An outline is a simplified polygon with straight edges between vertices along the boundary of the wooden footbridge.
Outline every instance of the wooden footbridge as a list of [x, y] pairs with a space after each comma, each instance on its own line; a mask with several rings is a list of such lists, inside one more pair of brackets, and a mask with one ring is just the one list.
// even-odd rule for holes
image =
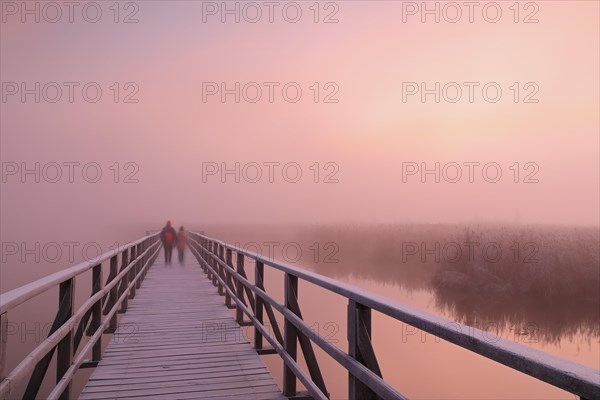
[[[157, 234], [152, 234], [104, 255], [93, 261], [77, 265], [0, 295], [0, 398], [5, 399], [40, 397], [41, 385], [56, 352], [56, 384], [50, 393], [42, 396], [51, 399], [71, 399], [73, 377], [80, 368], [96, 368], [79, 397], [85, 399], [145, 398], [150, 399], [326, 399], [330, 397], [312, 345], [318, 346], [348, 371], [348, 399], [404, 399], [400, 389], [390, 386], [382, 376], [371, 341], [371, 312], [379, 312], [576, 395], [583, 399], [600, 399], [600, 372], [503, 339], [490, 343], [483, 332], [404, 305], [335, 280], [246, 251], [198, 233], [189, 235], [193, 257], [183, 265], [166, 266], [158, 257], [162, 247]], [[11, 309], [57, 286], [59, 293], [57, 313], [48, 336], [10, 372], [4, 371], [8, 341], [7, 327]], [[304, 280], [347, 298], [348, 351], [343, 351], [318, 335], [303, 321], [298, 293], [298, 280]], [[265, 290], [265, 267], [284, 272], [284, 305], [277, 302]], [[260, 358], [258, 354], [275, 354], [284, 361], [283, 380], [279, 388]], [[91, 271], [92, 295], [75, 310], [75, 278]], [[254, 261], [254, 277], [247, 276], [244, 261], [248, 258]], [[242, 332], [241, 326], [251, 327], [254, 332], [251, 344]], [[307, 365], [306, 372], [298, 362], [298, 344]], [[103, 352], [102, 339], [112, 333], [114, 337]], [[135, 326], [135, 336], [120, 330]], [[302, 383], [307, 391], [297, 392], [297, 381]], [[283, 317], [283, 326], [277, 324], [276, 311]], [[103, 265], [109, 273], [103, 280]], [[118, 313], [125, 313], [118, 322]], [[228, 309], [235, 309], [235, 317]]]

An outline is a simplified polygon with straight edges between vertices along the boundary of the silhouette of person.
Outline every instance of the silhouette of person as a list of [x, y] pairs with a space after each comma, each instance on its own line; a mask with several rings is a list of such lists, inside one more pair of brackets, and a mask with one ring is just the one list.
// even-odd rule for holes
[[177, 236], [176, 232], [171, 225], [171, 221], [167, 221], [166, 226], [161, 230], [160, 237], [163, 245], [165, 256], [165, 265], [171, 265], [171, 260], [173, 248], [175, 244]]
[[178, 252], [178, 258], [180, 265], [183, 265], [184, 261], [184, 256], [185, 250], [188, 244], [188, 241], [187, 232], [185, 231], [183, 226], [181, 226], [177, 235], [176, 242], [176, 244]]

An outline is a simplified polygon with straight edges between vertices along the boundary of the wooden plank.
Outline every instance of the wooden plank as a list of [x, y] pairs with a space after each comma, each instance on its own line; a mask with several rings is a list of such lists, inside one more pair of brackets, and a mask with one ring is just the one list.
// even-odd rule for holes
[[129, 303], [127, 312], [121, 320], [100, 362], [80, 395], [80, 399], [131, 398], [199, 398], [214, 399], [237, 398], [264, 400], [273, 399], [282, 399], [281, 392], [259, 356], [251, 347], [245, 331], [239, 326], [219, 295], [218, 290], [206, 276], [195, 260], [190, 260], [183, 266], [164, 267], [163, 262], [157, 262], [149, 271], [144, 282]]
[[267, 393], [271, 395], [265, 399], [282, 399], [281, 394], [275, 385], [270, 386], [231, 388], [225, 388], [217, 390], [201, 391], [190, 389], [186, 391], [165, 391], [168, 393], [157, 393], [137, 392], [133, 394], [125, 393], [119, 393], [111, 396], [103, 393], [98, 393], [82, 394], [80, 400], [104, 400], [108, 398], [124, 398], [131, 399], [135, 398], [152, 400], [159, 399], [172, 400], [173, 398], [182, 399], [222, 399], [226, 398], [251, 399], [254, 394]]
[[164, 376], [160, 378], [148, 379], [139, 378], [134, 380], [123, 380], [121, 379], [105, 380], [102, 385], [88, 385], [86, 389], [86, 393], [111, 392], [124, 390], [131, 391], [172, 388], [177, 387], [182, 387], [201, 386], [204, 390], [212, 385], [224, 387], [262, 386], [265, 384], [270, 385], [272, 381], [268, 373], [265, 372], [260, 374], [244, 374], [240, 379], [240, 375], [231, 375], [215, 376], [204, 378], [198, 378], [194, 375], [190, 376], [180, 375], [174, 375]]
[[[272, 389], [266, 388], [260, 388], [260, 390], [255, 389], [252, 393], [241, 393], [228, 395], [220, 394], [217, 396], [219, 397], [208, 394], [191, 393], [187, 394], [180, 394], [176, 397], [181, 400], [188, 399], [207, 399], [230, 400], [270, 400], [274, 399], [281, 400], [288, 400], [280, 393], [274, 393]], [[151, 400], [172, 400], [172, 397], [166, 396], [157, 396]]]
[[[215, 361], [215, 359], [209, 359], [205, 361], [196, 361], [193, 359], [177, 359], [161, 362], [162, 361], [135, 363], [126, 363], [122, 362], [118, 363], [109, 363], [107, 362], [103, 365], [112, 367], [105, 374], [121, 374], [125, 370], [136, 367], [136, 372], [148, 372], [157, 370], [168, 371], [177, 371], [182, 365], [190, 369], [200, 369], [212, 366], [217, 370], [221, 367], [229, 368], [232, 364], [230, 359], [222, 361]], [[247, 365], [254, 367], [261, 367], [264, 365], [254, 359], [239, 359], [236, 365], [242, 369]], [[105, 376], [101, 371], [98, 376]]]
[[[120, 348], [107, 352], [107, 356], [124, 356], [134, 352], [140, 355], [140, 358], [149, 356], [152, 357], [160, 356], [164, 354], [168, 355], [191, 354], [202, 354], [218, 352], [229, 352], [238, 349], [246, 348], [247, 340], [233, 340], [233, 333], [228, 335], [228, 339], [223, 338], [208, 341], [201, 336], [196, 336], [196, 340], [189, 343], [182, 347], [175, 344], [158, 342], [159, 348], [148, 346], [143, 347], [146, 339], [140, 338], [135, 344], [132, 340], [130, 349], [124, 348]], [[157, 339], [152, 338], [155, 344]], [[238, 332], [238, 337], [242, 334]], [[149, 349], [150, 355], [147, 354]], [[159, 336], [161, 333], [157, 333]]]
[[162, 387], [146, 389], [122, 390], [105, 391], [99, 392], [84, 392], [80, 398], [89, 398], [89, 396], [94, 396], [94, 398], [107, 399], [134, 398], [138, 398], [144, 396], [169, 395], [176, 397], [182, 393], [216, 392], [220, 391], [226, 396], [231, 389], [240, 389], [244, 392], [250, 391], [254, 388], [259, 387], [266, 387], [270, 389], [275, 386], [272, 382], [272, 378], [261, 381], [257, 381], [251, 385], [247, 382], [243, 380], [239, 382], [231, 383], [205, 384], [201, 384], [185, 386], [178, 384], [171, 387]]
[[[232, 370], [230, 364], [219, 367], [213, 367], [216, 363], [211, 363], [198, 368], [188, 368], [174, 369], [149, 371], [142, 371], [135, 373], [129, 373], [124, 376], [117, 371], [109, 375], [96, 376], [96, 378], [87, 384], [91, 386], [103, 384], [104, 381], [111, 381], [116, 378], [122, 378], [123, 382], [129, 379], [159, 379], [163, 377], [176, 376], [184, 376], [196, 377], [197, 371], [210, 367], [210, 371], [202, 371], [202, 375], [201, 379], [210, 379], [211, 377], [237, 375], [247, 374], [248, 375], [268, 373], [268, 370], [258, 364], [238, 364], [239, 368]], [[252, 371], [244, 371], [249, 368]]]

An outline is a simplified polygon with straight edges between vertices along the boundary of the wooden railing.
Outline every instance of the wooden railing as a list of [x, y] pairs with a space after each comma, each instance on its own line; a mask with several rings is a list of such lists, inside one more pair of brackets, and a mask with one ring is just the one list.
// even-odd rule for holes
[[[239, 325], [254, 325], [254, 347], [260, 353], [278, 353], [284, 362], [283, 381], [283, 392], [285, 396], [299, 398], [296, 386], [296, 377], [307, 388], [309, 398], [326, 400], [329, 395], [311, 343], [318, 346], [348, 371], [349, 399], [404, 399], [405, 397], [383, 379], [371, 340], [371, 314], [374, 310], [495, 361], [588, 400], [600, 398], [600, 374], [598, 370], [580, 365], [504, 339], [494, 338], [493, 343], [488, 340], [485, 332], [402, 304], [327, 277], [273, 260], [198, 233], [190, 233], [191, 250], [230, 308], [236, 308], [236, 319]], [[306, 281], [346, 298], [348, 302], [347, 326], [348, 330], [348, 353], [344, 352], [314, 332], [303, 319], [298, 300], [298, 279]], [[280, 304], [265, 291], [265, 266], [284, 272], [284, 304]], [[244, 264], [245, 257], [253, 259], [255, 274], [253, 283], [246, 274]], [[299, 367], [297, 360], [297, 346], [299, 342], [309, 374]], [[284, 316], [283, 334], [274, 314], [274, 309]], [[263, 349], [263, 337], [272, 345], [271, 349]], [[264, 319], [264, 312], [268, 317], [271, 329], [267, 329]], [[235, 268], [232, 260], [235, 252]], [[245, 314], [250, 320], [244, 320]]]
[[[374, 310], [495, 361], [588, 400], [600, 398], [600, 372], [503, 339], [486, 340], [485, 332], [402, 304], [327, 277], [288, 265], [197, 233], [190, 233], [191, 250], [230, 308], [235, 308], [237, 323], [254, 327], [254, 346], [259, 354], [278, 354], [284, 362], [283, 393], [287, 397], [302, 398], [296, 387], [297, 379], [307, 388], [306, 398], [327, 399], [329, 395], [312, 344], [318, 346], [348, 371], [349, 399], [402, 399], [406, 398], [384, 380], [371, 341], [371, 314]], [[0, 399], [15, 398], [15, 385], [28, 379], [23, 399], [35, 399], [56, 350], [56, 384], [47, 399], [69, 399], [71, 394], [71, 382], [78, 368], [93, 367], [102, 359], [102, 334], [114, 332], [117, 325], [117, 312], [126, 312], [129, 298], [134, 297], [144, 277], [160, 251], [160, 242], [156, 233], [107, 253], [90, 262], [85, 262], [1, 295], [0, 300]], [[5, 375], [8, 315], [10, 310], [55, 287], [59, 289], [58, 310], [48, 336], [11, 371]], [[315, 333], [303, 319], [298, 298], [298, 280], [304, 280], [347, 299], [348, 352], [343, 351]], [[265, 266], [284, 272], [284, 305], [278, 302], [265, 291]], [[92, 270], [92, 294], [78, 309], [74, 311], [75, 277]], [[244, 263], [245, 256], [255, 261], [253, 282], [246, 274]], [[303, 354], [308, 373], [297, 362], [298, 343]], [[102, 265], [109, 261], [110, 273], [104, 284], [102, 277]], [[283, 316], [283, 333], [275, 317], [275, 310]], [[270, 349], [263, 346], [264, 339], [271, 344]], [[84, 360], [91, 350], [92, 360]], [[85, 335], [85, 346], [79, 349]], [[265, 326], [265, 313], [270, 327]]]
[[[92, 261], [79, 264], [3, 294], [0, 297], [0, 399], [14, 399], [16, 384], [29, 378], [23, 397], [25, 399], [35, 399], [56, 350], [56, 385], [47, 397], [49, 399], [71, 399], [71, 382], [78, 368], [93, 367], [100, 361], [102, 354], [102, 333], [113, 333], [117, 326], [117, 312], [123, 313], [127, 310], [128, 300], [134, 297], [149, 268], [156, 258], [161, 247], [158, 234], [152, 234], [102, 255]], [[8, 374], [4, 374], [6, 357], [8, 312], [19, 305], [57, 286], [59, 290], [58, 311], [47, 337]], [[78, 309], [74, 311], [75, 285], [75, 277], [92, 270], [92, 292], [89, 299], [82, 304]], [[109, 261], [109, 276], [104, 284], [102, 277], [102, 265]], [[92, 360], [84, 360], [91, 349]], [[86, 334], [85, 346], [78, 348]], [[119, 257], [122, 263], [119, 268]]]

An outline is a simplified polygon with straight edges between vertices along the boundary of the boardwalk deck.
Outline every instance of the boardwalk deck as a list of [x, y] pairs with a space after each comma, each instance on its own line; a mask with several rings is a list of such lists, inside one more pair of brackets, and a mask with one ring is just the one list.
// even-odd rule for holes
[[252, 347], [213, 286], [189, 252], [185, 264], [181, 267], [174, 258], [172, 266], [165, 266], [162, 253], [149, 271], [144, 282], [133, 299], [102, 359], [80, 395], [81, 400], [126, 398], [165, 399], [285, 399], [266, 367]]

